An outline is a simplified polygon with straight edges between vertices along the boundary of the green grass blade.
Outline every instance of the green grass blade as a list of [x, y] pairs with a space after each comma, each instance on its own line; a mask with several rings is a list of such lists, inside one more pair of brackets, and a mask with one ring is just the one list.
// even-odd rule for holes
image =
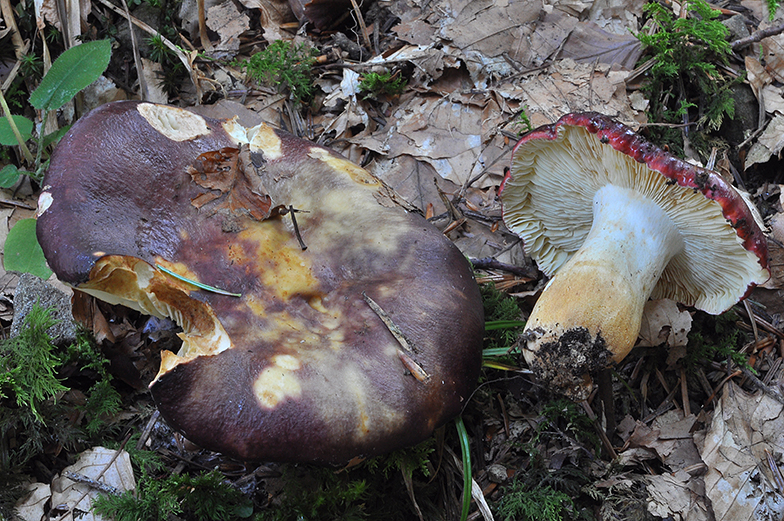
[[455, 421], [461, 446], [464, 479], [463, 502], [461, 516], [461, 521], [466, 521], [469, 513], [472, 496], [472, 476], [470, 452], [470, 446], [468, 434], [461, 416], [458, 416]]
[[496, 320], [494, 321], [487, 321], [485, 324], [485, 330], [489, 331], [492, 330], [507, 329], [511, 329], [525, 326], [526, 322], [517, 320]]
[[111, 53], [111, 40], [98, 40], [84, 43], [71, 48], [64, 52], [53, 62], [52, 66], [30, 98], [31, 105], [35, 108], [49, 111], [58, 109], [73, 98], [80, 91], [98, 79], [108, 66]]
[[206, 291], [228, 296], [237, 297], [241, 297], [242, 293], [234, 293], [195, 281], [191, 280], [172, 271], [156, 263], [156, 268], [179, 280], [190, 284]]

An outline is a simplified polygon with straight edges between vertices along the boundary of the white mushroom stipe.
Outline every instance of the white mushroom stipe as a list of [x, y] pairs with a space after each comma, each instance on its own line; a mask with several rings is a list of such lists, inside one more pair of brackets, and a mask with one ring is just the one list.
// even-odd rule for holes
[[[665, 267], [674, 256], [683, 250], [684, 243], [674, 223], [657, 204], [631, 189], [607, 185], [597, 191], [593, 203], [594, 214], [592, 227], [582, 246], [548, 283], [528, 321], [527, 329], [538, 333], [527, 342], [529, 349], [524, 352], [528, 362], [533, 363], [540, 344], [557, 341], [571, 324], [596, 324], [587, 328], [594, 340], [600, 334], [607, 343], [632, 346], [639, 332], [643, 307]], [[627, 355], [627, 351], [613, 353], [618, 360]]]

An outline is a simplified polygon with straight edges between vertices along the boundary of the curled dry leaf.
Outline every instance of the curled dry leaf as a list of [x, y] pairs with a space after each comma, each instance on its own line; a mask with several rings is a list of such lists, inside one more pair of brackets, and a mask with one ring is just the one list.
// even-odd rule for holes
[[18, 502], [15, 507], [15, 513], [17, 517], [23, 521], [39, 521], [44, 518], [47, 504], [51, 496], [51, 487], [47, 484], [38, 482], [36, 483], [31, 483], [28, 488], [28, 495]]
[[78, 511], [78, 515], [70, 514], [61, 521], [102, 521], [102, 517], [92, 511], [92, 502], [101, 493], [95, 488], [88, 484], [77, 482], [67, 477], [68, 473], [76, 474], [93, 481], [111, 487], [120, 493], [135, 490], [136, 484], [129, 454], [123, 450], [117, 456], [117, 451], [101, 447], [96, 447], [81, 454], [76, 463], [64, 469], [60, 476], [54, 478], [52, 485], [52, 495], [51, 500], [53, 505], [63, 505]]
[[215, 50], [224, 51], [235, 51], [239, 49], [240, 43], [239, 35], [250, 29], [250, 20], [246, 14], [240, 12], [231, 0], [229, 0], [219, 5], [212, 7], [208, 9], [206, 22], [208, 27], [219, 35], [221, 41], [215, 46]]
[[[724, 388], [722, 395], [714, 411], [712, 421], [704, 435], [696, 436], [697, 445], [708, 470], [704, 477], [707, 496], [712, 503], [716, 521], [747, 521], [761, 519], [781, 519], [784, 514], [784, 503], [781, 499], [782, 491], [777, 489], [770, 465], [781, 467], [781, 455], [784, 451], [784, 408], [780, 400], [761, 392], [749, 394], [730, 381]], [[772, 386], [776, 391], [781, 389], [781, 378]], [[768, 464], [768, 454], [776, 456]]]
[[191, 200], [191, 204], [197, 208], [201, 208], [211, 202], [221, 198], [221, 201], [209, 209], [213, 212], [228, 211], [234, 218], [246, 213], [259, 222], [270, 216], [272, 200], [263, 187], [256, 171], [256, 162], [260, 167], [264, 161], [260, 154], [252, 154], [245, 144], [239, 148], [225, 147], [217, 151], [206, 152], [199, 155], [194, 163], [187, 170], [196, 184], [211, 191], [202, 193]]
[[675, 302], [669, 299], [650, 300], [645, 304], [641, 326], [639, 346], [656, 346], [665, 344], [670, 347], [687, 345], [688, 340], [687, 336], [691, 329], [692, 317], [688, 311], [680, 310]]

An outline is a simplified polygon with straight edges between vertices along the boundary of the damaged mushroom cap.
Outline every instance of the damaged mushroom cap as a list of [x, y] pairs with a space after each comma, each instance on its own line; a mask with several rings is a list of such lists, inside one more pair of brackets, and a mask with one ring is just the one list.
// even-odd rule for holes
[[[479, 372], [484, 323], [481, 298], [468, 264], [456, 247], [420, 216], [395, 205], [393, 192], [368, 173], [327, 149], [261, 125], [246, 129], [234, 120], [213, 120], [178, 108], [135, 102], [117, 102], [100, 107], [78, 121], [60, 143], [53, 156], [40, 200], [38, 236], [50, 265], [61, 280], [110, 303], [121, 303], [151, 315], [171, 317], [183, 328], [180, 352], [163, 352], [160, 370], [150, 389], [166, 421], [198, 445], [243, 459], [340, 463], [357, 456], [370, 456], [419, 442], [460, 411], [471, 393]], [[297, 232], [289, 207], [296, 209]], [[206, 285], [202, 290], [188, 281]]]
[[636, 343], [644, 305], [648, 298], [668, 298], [718, 315], [746, 296], [754, 286], [769, 279], [766, 244], [759, 215], [742, 194], [715, 173], [681, 161], [653, 145], [627, 127], [596, 112], [564, 115], [558, 122], [537, 129], [524, 136], [513, 151], [512, 167], [503, 185], [504, 220], [509, 229], [521, 237], [527, 254], [535, 259], [542, 270], [552, 277], [536, 304], [522, 338], [524, 356], [535, 372], [553, 387], [575, 399], [585, 399], [592, 386], [590, 373], [622, 360]]

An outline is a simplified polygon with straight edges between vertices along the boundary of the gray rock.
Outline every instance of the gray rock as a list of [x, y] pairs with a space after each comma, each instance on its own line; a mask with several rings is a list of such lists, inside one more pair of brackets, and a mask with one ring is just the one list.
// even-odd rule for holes
[[493, 464], [487, 467], [487, 472], [489, 480], [494, 483], [502, 483], [508, 479], [507, 470], [503, 465], [497, 464]]
[[743, 15], [737, 14], [721, 22], [730, 30], [730, 37], [731, 41], [747, 37], [751, 34], [746, 24], [747, 20]]
[[72, 314], [71, 297], [35, 276], [26, 273], [21, 275], [14, 297], [14, 315], [9, 336], [14, 337], [18, 335], [26, 317], [36, 302], [43, 308], [53, 308], [53, 316], [58, 322], [47, 331], [52, 338], [55, 345], [62, 346], [75, 342], [77, 337], [77, 327]]

